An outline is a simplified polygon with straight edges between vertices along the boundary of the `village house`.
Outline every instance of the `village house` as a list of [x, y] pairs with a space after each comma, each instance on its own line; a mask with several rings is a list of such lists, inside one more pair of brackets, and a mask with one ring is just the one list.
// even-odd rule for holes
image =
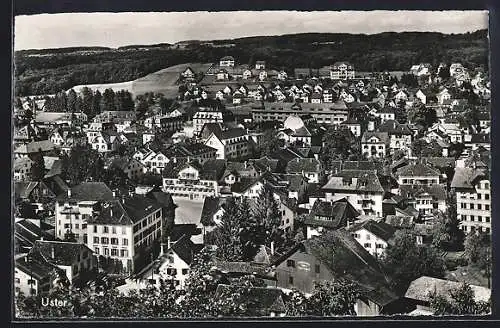
[[114, 151], [118, 149], [120, 145], [120, 141], [118, 137], [118, 133], [112, 130], [103, 131], [97, 132], [97, 136], [91, 139], [89, 143], [92, 147], [92, 149], [96, 150], [101, 153], [106, 153]]
[[341, 126], [346, 126], [351, 132], [354, 136], [359, 137], [361, 136], [361, 124], [354, 118], [352, 117], [346, 120], [341, 123]]
[[15, 259], [14, 282], [14, 293], [16, 297], [21, 293], [26, 297], [39, 295], [42, 296], [47, 295], [51, 289], [55, 284], [55, 282], [61, 274], [61, 269], [41, 259], [25, 255]]
[[347, 229], [353, 236], [357, 242], [365, 248], [370, 254], [376, 258], [380, 258], [384, 254], [385, 250], [391, 242], [396, 230], [394, 227], [382, 221], [375, 221], [370, 219], [359, 223], [356, 223]]
[[417, 76], [429, 75], [431, 72], [432, 66], [428, 63], [422, 63], [420, 64], [411, 66], [410, 73]]
[[135, 196], [103, 202], [96, 213], [92, 217], [87, 220], [88, 247], [94, 251], [96, 255], [104, 257], [106, 261], [113, 261], [118, 264], [115, 268], [115, 273], [126, 273], [130, 274], [139, 271], [145, 264], [144, 254], [151, 250], [155, 242], [160, 241], [162, 230], [162, 207], [157, 202], [142, 195], [133, 195]]
[[441, 173], [437, 170], [427, 165], [420, 163], [417, 163], [408, 165], [402, 167], [397, 170], [395, 175], [397, 178], [399, 186], [406, 185], [434, 185], [440, 183], [440, 177]]
[[45, 156], [48, 155], [58, 148], [49, 140], [43, 140], [41, 141], [34, 141], [27, 144], [23, 144], [18, 147], [14, 151], [14, 158], [31, 157], [35, 155], [40, 153]]
[[399, 187], [400, 195], [408, 199], [408, 203], [415, 208], [419, 212], [421, 216], [432, 216], [436, 210], [445, 213], [447, 209], [446, 202], [447, 195], [445, 187], [441, 185], [435, 184], [433, 185], [402, 185]]
[[154, 151], [149, 151], [140, 159], [142, 151], [136, 152], [133, 157], [141, 162], [144, 166], [146, 171], [149, 172], [160, 174], [170, 161], [170, 159], [165, 150], [161, 150], [156, 152]]
[[175, 158], [178, 160], [188, 159], [197, 160], [199, 164], [203, 165], [204, 163], [217, 157], [217, 149], [206, 145], [202, 143], [192, 143], [181, 142], [173, 144], [163, 152], [167, 155], [164, 159], [171, 159]]
[[368, 158], [384, 158], [390, 145], [389, 136], [387, 132], [378, 132], [366, 131], [363, 135], [361, 141], [362, 154]]
[[221, 58], [219, 62], [219, 66], [224, 67], [234, 67], [235, 65], [235, 61], [234, 57], [230, 56], [225, 56]]
[[181, 74], [181, 76], [185, 79], [194, 79], [195, 75], [195, 73], [192, 69], [192, 68], [188, 66]]
[[96, 266], [96, 262], [93, 256], [93, 251], [83, 243], [60, 241], [53, 241], [37, 240], [27, 256], [34, 258], [40, 261], [45, 261], [64, 271], [70, 284], [90, 278], [87, 276]]
[[366, 170], [343, 170], [332, 175], [326, 185], [321, 188], [325, 193], [325, 197], [327, 201], [334, 201], [339, 199], [346, 198], [354, 207], [358, 211], [363, 215], [369, 215], [378, 217], [382, 217], [382, 206], [384, 190], [375, 171]]
[[364, 316], [394, 313], [399, 299], [389, 287], [379, 264], [376, 259], [365, 250], [348, 232], [341, 230], [335, 230], [299, 243], [285, 254], [273, 263], [276, 267], [277, 287], [289, 289], [295, 288], [306, 293], [312, 293], [314, 286], [314, 281], [330, 281], [337, 278], [341, 278], [348, 273], [348, 279], [357, 283], [361, 286], [361, 294], [354, 307], [357, 316]]
[[378, 131], [387, 133], [389, 137], [389, 144], [390, 154], [393, 154], [395, 151], [403, 149], [408, 151], [411, 147], [413, 133], [406, 124], [401, 124], [394, 120], [387, 120], [378, 127]]
[[230, 113], [222, 110], [216, 109], [211, 108], [201, 107], [199, 111], [194, 114], [193, 118], [194, 134], [198, 136], [201, 132], [205, 124], [210, 123], [222, 123], [226, 121], [231, 120], [231, 116]]
[[140, 177], [147, 171], [145, 166], [139, 161], [133, 158], [121, 157], [118, 156], [111, 159], [111, 160], [107, 168], [112, 168], [114, 167], [123, 172], [130, 179], [134, 180]]
[[330, 230], [336, 230], [353, 224], [359, 216], [360, 214], [349, 202], [346, 198], [343, 198], [335, 201], [325, 201], [317, 199], [314, 203], [309, 214], [304, 221], [304, 224], [306, 228], [306, 239], [309, 239], [315, 236], [318, 236]]

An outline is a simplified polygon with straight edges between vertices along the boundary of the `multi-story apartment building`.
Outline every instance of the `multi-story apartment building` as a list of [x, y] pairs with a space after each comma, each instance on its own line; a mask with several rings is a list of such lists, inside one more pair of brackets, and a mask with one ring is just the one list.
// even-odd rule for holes
[[163, 191], [172, 195], [172, 197], [178, 197], [203, 201], [206, 196], [218, 196], [218, 180], [215, 173], [211, 171], [205, 171], [198, 163], [183, 161], [171, 162], [165, 169], [163, 175]]
[[354, 66], [351, 64], [347, 62], [335, 62], [332, 66], [330, 72], [330, 78], [334, 80], [338, 80], [341, 79], [343, 80], [348, 79], [352, 79], [355, 77], [355, 73]]
[[195, 135], [199, 135], [203, 128], [206, 123], [223, 123], [225, 114], [222, 110], [220, 110], [209, 108], [200, 108], [200, 111], [196, 112], [193, 117], [193, 121], [194, 133]]
[[121, 262], [124, 273], [134, 273], [141, 269], [145, 264], [145, 256], [151, 252], [155, 242], [160, 240], [162, 229], [162, 209], [161, 205], [153, 200], [142, 195], [134, 195], [134, 196], [118, 200], [114, 200], [103, 202], [98, 210], [93, 217], [89, 219], [87, 225], [88, 247], [93, 250], [95, 254], [110, 259]]
[[56, 198], [55, 211], [55, 236], [63, 241], [67, 233], [72, 233], [77, 241], [87, 244], [87, 221], [93, 214], [99, 203], [103, 201], [109, 201], [113, 199], [113, 193], [103, 182], [84, 182], [67, 190], [67, 193], [61, 194]]
[[310, 114], [319, 124], [330, 124], [337, 125], [347, 120], [348, 116], [348, 110], [344, 101], [338, 101], [333, 103], [267, 103], [263, 106], [252, 108], [252, 118], [254, 122], [273, 121], [285, 121], [290, 115], [298, 115], [300, 116]]
[[382, 217], [382, 205], [384, 190], [375, 171], [367, 170], [343, 170], [338, 173], [334, 174], [322, 189], [325, 193], [326, 201], [334, 201], [345, 198], [352, 204], [355, 209], [363, 215]]
[[425, 185], [429, 186], [441, 183], [440, 182], [439, 178], [441, 173], [437, 170], [431, 167], [421, 163], [416, 163], [414, 164], [410, 164], [402, 167], [397, 170], [395, 175], [396, 175], [399, 185]]
[[248, 136], [245, 130], [241, 128], [235, 128], [231, 129], [227, 129], [219, 132], [213, 132], [208, 138], [204, 144], [217, 150], [216, 155], [217, 159], [235, 159], [246, 158], [251, 154], [249, 140]]
[[456, 194], [457, 210], [457, 216], [460, 221], [461, 229], [466, 233], [477, 231], [491, 233], [491, 201], [490, 178], [487, 170], [467, 167], [463, 168], [456, 168], [454, 176], [450, 187], [455, 190]]

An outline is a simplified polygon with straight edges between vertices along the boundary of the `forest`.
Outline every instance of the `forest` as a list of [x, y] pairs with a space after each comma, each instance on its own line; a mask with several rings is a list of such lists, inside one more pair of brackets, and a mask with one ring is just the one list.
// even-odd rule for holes
[[487, 30], [480, 30], [473, 33], [457, 34], [448, 34], [425, 32], [383, 33], [370, 35], [358, 34], [310, 33], [278, 36], [252, 37], [229, 40], [216, 40], [214, 44], [229, 42], [234, 43], [234, 47], [226, 48], [194, 43], [184, 49], [173, 49], [165, 44], [146, 46], [132, 46], [115, 49], [101, 47], [34, 50], [19, 51], [15, 53], [15, 96], [53, 94], [80, 84], [109, 83], [130, 81], [167, 67], [188, 62], [215, 62], [225, 55], [233, 55], [239, 64], [252, 64], [257, 60], [265, 60], [271, 68], [282, 69], [292, 74], [294, 67], [318, 68], [332, 64], [336, 61], [350, 61], [357, 71], [408, 71], [411, 65], [422, 62], [430, 63], [435, 67], [441, 62], [460, 62], [466, 67], [480, 67], [488, 71], [488, 45]]

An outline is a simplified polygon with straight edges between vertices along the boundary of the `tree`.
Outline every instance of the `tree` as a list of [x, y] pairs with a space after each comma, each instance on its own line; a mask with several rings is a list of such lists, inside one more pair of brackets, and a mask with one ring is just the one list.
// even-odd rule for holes
[[432, 140], [429, 144], [426, 140], [422, 139], [417, 139], [412, 142], [411, 147], [412, 155], [418, 157], [441, 157], [442, 155], [442, 149], [439, 145], [435, 140]]
[[107, 90], [106, 88], [102, 96], [102, 98], [100, 104], [100, 112], [109, 111], [114, 111], [115, 109], [115, 94], [113, 90], [113, 89], [108, 88]]
[[240, 236], [243, 229], [243, 221], [240, 215], [240, 204], [232, 197], [228, 199], [228, 200], [224, 209], [224, 212], [221, 218], [221, 224], [216, 228], [215, 239], [215, 244], [217, 247], [216, 255], [220, 258], [227, 261], [241, 261], [244, 259], [243, 250], [243, 245]]
[[162, 228], [163, 229], [162, 234], [163, 243], [167, 241], [167, 238], [170, 234], [175, 224], [175, 210], [176, 206], [171, 195], [167, 193], [166, 199], [166, 203], [164, 206], [164, 220]]
[[446, 81], [450, 78], [450, 74], [449, 67], [448, 65], [445, 66], [440, 68], [438, 72], [438, 76], [444, 81]]
[[261, 155], [265, 155], [270, 154], [276, 151], [283, 145], [283, 141], [278, 138], [276, 129], [269, 129], [264, 131], [263, 141], [261, 145]]
[[476, 301], [475, 294], [470, 285], [464, 282], [458, 287], [449, 291], [447, 297], [436, 292], [431, 292], [430, 297], [431, 300], [430, 305], [433, 310], [435, 315], [482, 315], [489, 314], [491, 310], [491, 299], [487, 302], [481, 301]]
[[416, 103], [410, 111], [408, 117], [409, 121], [422, 126], [426, 129], [436, 122], [437, 122], [437, 117], [436, 110], [430, 107], [426, 107], [425, 104], [418, 102], [420, 103]]
[[311, 296], [307, 300], [307, 314], [309, 315], [325, 317], [344, 315], [355, 315], [354, 306], [360, 294], [358, 286], [354, 283], [339, 279], [338, 280], [328, 281], [322, 281], [316, 284]]
[[403, 74], [400, 79], [400, 82], [408, 87], [418, 87], [418, 80], [416, 76], [412, 74]]
[[33, 159], [33, 163], [31, 167], [31, 180], [36, 181], [41, 181], [45, 175], [45, 163], [42, 151], [40, 148], [38, 152], [34, 157]]
[[62, 158], [62, 175], [64, 179], [69, 181], [70, 185], [75, 185], [87, 180], [91, 179], [99, 181], [102, 179], [103, 173], [103, 163], [98, 152], [87, 145], [77, 145], [71, 149], [69, 156], [63, 155]]
[[457, 218], [455, 206], [450, 204], [454, 204], [455, 203], [446, 202], [450, 205], [448, 208], [447, 213], [439, 213], [437, 218], [437, 222], [433, 225], [433, 245], [444, 250], [459, 250], [462, 245], [464, 239], [464, 235], [463, 231], [459, 228], [459, 222]]
[[397, 290], [402, 292], [406, 290], [412, 280], [425, 275], [439, 278], [444, 276], [444, 261], [441, 255], [435, 247], [426, 245], [416, 245], [416, 235], [411, 231], [402, 230], [396, 232], [393, 244], [388, 246], [382, 259], [384, 264], [392, 278], [393, 283], [393, 287]]
[[67, 98], [67, 106], [66, 111], [70, 113], [73, 113], [77, 111], [77, 99], [78, 97], [76, 93], [72, 88], [68, 93]]
[[320, 157], [326, 168], [330, 169], [332, 166], [334, 161], [348, 159], [351, 154], [360, 154], [360, 149], [359, 144], [356, 139], [348, 129], [340, 129], [334, 126], [332, 126], [326, 131], [322, 138], [323, 144], [322, 152]]
[[486, 233], [478, 232], [476, 231], [468, 233], [465, 239], [464, 244], [465, 255], [469, 263], [478, 267], [482, 269], [489, 269], [490, 265], [491, 257], [491, 240], [490, 236]]
[[102, 96], [99, 90], [96, 90], [93, 96], [92, 100], [92, 104], [91, 117], [94, 117], [100, 113], [101, 113], [101, 106]]
[[262, 245], [270, 246], [272, 241], [275, 243], [277, 248], [284, 241], [283, 232], [280, 228], [281, 222], [281, 218], [279, 206], [277, 200], [275, 199], [274, 192], [270, 186], [264, 183], [255, 202], [252, 210], [252, 214], [255, 224], [253, 238], [255, 238], [255, 242]]

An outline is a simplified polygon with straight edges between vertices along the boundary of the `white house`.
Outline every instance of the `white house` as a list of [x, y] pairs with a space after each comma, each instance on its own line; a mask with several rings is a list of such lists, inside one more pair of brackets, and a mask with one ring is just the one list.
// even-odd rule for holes
[[379, 222], [370, 219], [356, 224], [349, 227], [348, 230], [359, 244], [363, 246], [370, 254], [377, 258], [382, 256], [389, 244], [392, 237], [393, 237], [396, 230], [393, 226], [381, 221]]

